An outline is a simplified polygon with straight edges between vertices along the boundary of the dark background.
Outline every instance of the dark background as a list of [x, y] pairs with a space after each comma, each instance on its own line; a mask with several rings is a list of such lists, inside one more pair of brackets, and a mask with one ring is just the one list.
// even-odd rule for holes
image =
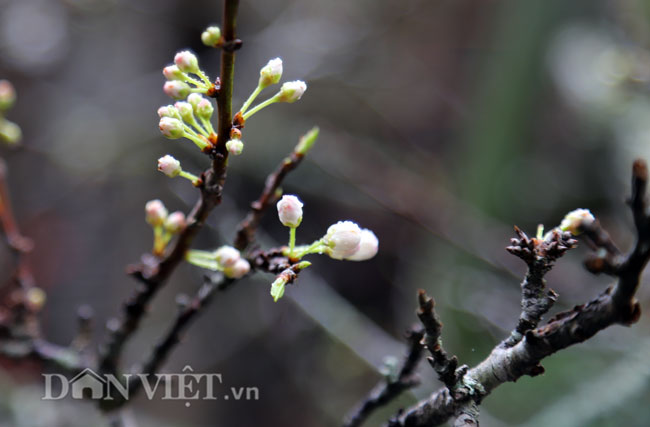
[[[283, 189], [305, 201], [305, 216], [297, 235], [300, 243], [312, 242], [337, 220], [350, 218], [375, 231], [380, 240], [380, 254], [370, 262], [352, 263], [311, 256], [312, 266], [277, 304], [268, 295], [273, 276], [258, 275], [217, 296], [166, 365], [164, 371], [178, 373], [187, 364], [197, 372], [222, 373], [225, 387], [254, 386], [260, 390], [259, 402], [193, 402], [135, 399], [129, 413], [141, 426], [336, 426], [343, 414], [377, 382], [384, 355], [401, 356], [403, 332], [414, 320], [417, 287], [435, 296], [444, 325], [443, 338], [446, 348], [470, 366], [482, 360], [515, 324], [519, 309], [519, 283], [526, 267], [505, 251], [515, 223], [531, 234], [540, 222], [551, 228], [572, 208], [590, 208], [624, 249], [631, 245], [631, 218], [624, 205], [632, 159], [650, 156], [650, 5], [647, 1], [383, 0], [269, 0], [241, 3], [238, 32], [245, 45], [237, 54], [234, 108], [238, 108], [257, 84], [259, 68], [275, 56], [284, 59], [284, 81], [304, 79], [310, 87], [298, 103], [271, 106], [251, 119], [244, 130], [245, 154], [232, 159], [223, 202], [194, 246], [208, 250], [233, 240], [235, 226], [261, 189], [266, 175], [291, 150], [300, 135], [316, 123], [322, 134], [310, 157], [287, 179]], [[160, 197], [170, 209], [189, 210], [197, 192], [182, 179], [171, 180], [156, 171], [156, 159], [169, 152], [181, 160], [186, 170], [198, 173], [209, 164], [190, 142], [165, 140], [158, 131], [156, 109], [171, 101], [162, 93], [162, 69], [179, 49], [192, 48], [212, 78], [218, 73], [218, 52], [200, 45], [200, 33], [208, 24], [221, 22], [221, 1], [125, 0], [0, 0], [0, 76], [15, 83], [19, 101], [7, 116], [22, 126], [25, 144], [19, 149], [0, 148], [0, 154], [9, 164], [12, 199], [21, 228], [37, 243], [29, 261], [49, 300], [41, 316], [47, 338], [64, 345], [75, 335], [75, 308], [85, 302], [96, 308], [97, 338], [135, 284], [123, 270], [151, 247], [151, 230], [144, 221], [144, 202]], [[502, 386], [486, 399], [481, 409], [481, 425], [578, 426], [645, 425], [650, 415], [649, 323], [645, 315], [634, 328], [614, 327], [545, 361], [546, 375]], [[108, 425], [89, 402], [41, 402], [40, 366], [4, 363], [0, 376], [0, 423], [9, 426]], [[139, 361], [173, 318], [177, 293], [193, 294], [201, 282], [201, 270], [182, 265], [155, 301], [143, 326], [127, 348], [126, 365]], [[592, 277], [579, 266], [586, 250], [582, 247], [564, 257], [547, 281], [561, 296], [554, 312], [588, 301], [606, 286], [608, 278]], [[397, 410], [439, 387], [432, 371], [423, 366], [424, 384], [368, 423], [376, 426]], [[263, 246], [286, 243], [286, 232], [272, 212], [263, 220]], [[0, 280], [11, 273], [10, 253], [0, 246]], [[647, 280], [639, 295], [645, 312], [650, 306]]]

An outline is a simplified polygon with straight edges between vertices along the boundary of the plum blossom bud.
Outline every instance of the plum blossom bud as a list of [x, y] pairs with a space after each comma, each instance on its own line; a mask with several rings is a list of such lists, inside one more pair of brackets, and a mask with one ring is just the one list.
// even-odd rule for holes
[[15, 101], [16, 97], [14, 86], [7, 80], [0, 80], [0, 111], [4, 111], [12, 107]]
[[153, 226], [162, 226], [164, 223], [168, 215], [168, 212], [163, 203], [160, 200], [156, 199], [150, 201], [146, 203], [145, 209], [146, 217], [145, 216], [146, 222]]
[[236, 279], [242, 278], [244, 276], [250, 271], [250, 264], [246, 259], [240, 258], [233, 265], [229, 267], [224, 267], [224, 273], [226, 277]]
[[344, 259], [351, 256], [356, 253], [359, 248], [362, 232], [358, 225], [351, 221], [339, 221], [328, 228], [327, 233], [323, 239], [324, 243], [330, 248], [329, 255], [331, 258], [338, 259]]
[[8, 120], [0, 120], [0, 141], [3, 141], [10, 145], [17, 144], [21, 141], [22, 137], [22, 132], [20, 127], [16, 124]]
[[273, 84], [277, 84], [280, 80], [282, 75], [283, 70], [283, 66], [281, 58], [276, 58], [269, 61], [260, 71], [259, 87], [263, 89]]
[[287, 82], [283, 84], [277, 96], [276, 94], [278, 102], [283, 102], [292, 103], [300, 99], [307, 87], [305, 82], [301, 81], [294, 81], [290, 82]]
[[186, 76], [176, 65], [170, 65], [163, 68], [163, 74], [166, 79], [171, 81], [178, 80], [185, 80]]
[[231, 155], [240, 155], [242, 152], [244, 147], [243, 142], [239, 139], [230, 139], [230, 140], [226, 142], [226, 148]]
[[164, 223], [164, 228], [169, 232], [173, 234], [179, 233], [185, 228], [186, 222], [186, 218], [184, 212], [177, 211], [170, 214], [167, 218]]
[[191, 93], [187, 98], [187, 102], [195, 109], [200, 101], [204, 99], [202, 95], [198, 93]]
[[378, 240], [375, 234], [371, 230], [367, 229], [363, 229], [361, 232], [361, 238], [360, 242], [359, 247], [356, 252], [349, 256], [344, 259], [354, 261], [362, 261], [370, 259], [374, 257], [378, 251]]
[[229, 267], [233, 267], [237, 261], [241, 259], [240, 252], [232, 246], [221, 246], [215, 253], [215, 259], [219, 264], [225, 268]]
[[161, 119], [163, 117], [180, 118], [180, 115], [174, 106], [170, 105], [166, 105], [168, 106], [161, 106], [157, 111], [158, 114]]
[[203, 98], [195, 107], [195, 112], [197, 116], [205, 120], [209, 120], [213, 114], [214, 108], [211, 102], [207, 99]]
[[219, 43], [221, 38], [221, 32], [219, 27], [215, 26], [209, 26], [201, 35], [201, 39], [204, 45], [212, 47], [216, 47]]
[[198, 59], [194, 54], [189, 51], [185, 50], [177, 53], [174, 58], [174, 62], [177, 67], [183, 72], [188, 73], [196, 73], [199, 71], [198, 64]]
[[158, 159], [158, 170], [163, 173], [167, 176], [171, 178], [178, 176], [182, 170], [180, 163], [177, 159], [170, 155], [166, 155]]
[[276, 205], [280, 222], [285, 226], [295, 228], [299, 226], [302, 220], [303, 214], [303, 209], [302, 211], [303, 204], [295, 195], [284, 195]]
[[190, 123], [194, 122], [193, 112], [193, 108], [191, 104], [187, 102], [179, 101], [174, 104], [174, 106], [178, 111], [180, 116], [185, 122]]
[[162, 134], [166, 137], [172, 139], [176, 139], [181, 138], [184, 134], [183, 123], [179, 119], [168, 117], [162, 117], [159, 122], [159, 128]]
[[186, 83], [178, 80], [171, 81], [167, 81], [164, 85], [163, 89], [165, 94], [175, 99], [182, 99], [187, 97], [191, 90], [190, 86]]
[[577, 209], [568, 213], [564, 218], [561, 223], [559, 227], [562, 231], [570, 231], [573, 235], [577, 235], [581, 233], [581, 227], [590, 225], [596, 220], [589, 210], [585, 209]]

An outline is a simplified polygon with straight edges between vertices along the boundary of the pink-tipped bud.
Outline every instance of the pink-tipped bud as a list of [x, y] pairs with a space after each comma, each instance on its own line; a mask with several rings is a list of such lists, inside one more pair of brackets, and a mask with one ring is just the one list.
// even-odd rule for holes
[[195, 110], [196, 115], [205, 120], [209, 120], [211, 118], [214, 111], [214, 108], [211, 102], [207, 99], [204, 98], [196, 105]]
[[167, 176], [171, 178], [178, 176], [182, 170], [180, 163], [177, 159], [170, 155], [166, 155], [158, 159], [158, 170], [163, 173]]
[[214, 47], [218, 46], [221, 38], [221, 32], [219, 27], [215, 26], [209, 26], [201, 35], [201, 39], [203, 44], [207, 46]]
[[197, 93], [191, 93], [187, 98], [187, 102], [195, 109], [200, 101], [204, 99], [205, 99], [201, 94]]
[[13, 85], [7, 80], [0, 80], [0, 111], [4, 111], [12, 107], [15, 101], [16, 97], [16, 93]]
[[338, 259], [344, 259], [353, 255], [359, 248], [362, 232], [358, 225], [351, 221], [339, 221], [328, 228], [327, 233], [323, 238], [325, 243], [330, 249], [329, 254], [331, 258]]
[[277, 97], [278, 101], [283, 102], [292, 103], [300, 99], [306, 90], [307, 87], [305, 82], [301, 81], [293, 81], [291, 82], [287, 82], [283, 84]]
[[179, 119], [168, 117], [162, 117], [159, 122], [159, 128], [162, 134], [166, 137], [170, 139], [176, 139], [181, 138], [184, 134], [183, 123]]
[[165, 94], [175, 99], [181, 99], [186, 98], [189, 94], [191, 89], [189, 85], [181, 81], [175, 80], [165, 82], [163, 89]]
[[230, 140], [226, 142], [226, 148], [231, 155], [235, 155], [236, 156], [241, 154], [243, 150], [244, 146], [243, 142], [239, 139], [230, 139]]
[[173, 234], [179, 233], [185, 228], [186, 224], [186, 218], [184, 213], [179, 211], [175, 211], [168, 216], [164, 224], [164, 228], [169, 232]]
[[180, 71], [187, 73], [196, 73], [199, 71], [198, 64], [198, 59], [194, 54], [189, 51], [185, 50], [177, 53], [174, 58], [174, 64], [178, 67]]
[[157, 111], [158, 114], [160, 118], [165, 117], [176, 118], [180, 118], [180, 115], [174, 106], [170, 105], [166, 105], [168, 106], [161, 106]]
[[346, 257], [347, 260], [356, 261], [362, 261], [367, 260], [373, 258], [377, 254], [378, 250], [378, 240], [376, 236], [372, 231], [364, 228], [361, 232], [361, 238], [360, 242], [359, 247], [355, 253], [350, 256]]
[[174, 103], [174, 107], [178, 110], [180, 116], [185, 122], [190, 123], [194, 122], [193, 109], [192, 105], [188, 102], [181, 101]]
[[295, 195], [284, 195], [276, 205], [280, 222], [285, 226], [293, 228], [298, 227], [302, 221], [303, 213], [302, 206], [303, 208], [303, 204]]
[[237, 261], [241, 258], [240, 252], [233, 247], [229, 246], [221, 246], [215, 253], [215, 259], [219, 264], [225, 268], [234, 266]]
[[280, 58], [271, 59], [260, 71], [259, 87], [265, 88], [273, 84], [277, 84], [280, 80], [282, 75], [283, 69], [283, 64]]
[[239, 279], [246, 275], [250, 270], [250, 264], [246, 259], [240, 258], [233, 265], [229, 267], [224, 268], [224, 275], [229, 278], [235, 279]]
[[171, 81], [178, 80], [185, 80], [187, 76], [175, 65], [170, 65], [163, 68], [163, 74], [166, 79]]
[[578, 235], [581, 231], [581, 227], [591, 225], [595, 220], [595, 218], [588, 209], [577, 209], [568, 213], [564, 218], [561, 223], [559, 227], [562, 231], [569, 231], [574, 235]]
[[168, 212], [163, 203], [159, 199], [148, 201], [145, 206], [145, 210], [146, 216], [145, 215], [146, 222], [153, 226], [162, 226], [164, 223], [168, 215]]

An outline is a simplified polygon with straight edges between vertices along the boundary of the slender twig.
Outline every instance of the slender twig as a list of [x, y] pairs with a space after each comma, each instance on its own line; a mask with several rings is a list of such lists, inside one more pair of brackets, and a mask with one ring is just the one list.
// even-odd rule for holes
[[228, 154], [225, 145], [232, 126], [232, 101], [235, 57], [234, 49], [242, 43], [236, 43], [235, 35], [238, 0], [225, 0], [224, 5], [223, 28], [224, 46], [221, 51], [221, 72], [219, 80], [219, 88], [215, 95], [217, 99], [219, 136], [217, 144], [212, 153], [212, 167], [201, 175], [200, 197], [187, 218], [187, 225], [170, 249], [161, 260], [146, 254], [140, 264], [129, 268], [129, 273], [138, 279], [141, 283], [130, 298], [123, 305], [121, 318], [110, 327], [108, 339], [101, 348], [99, 370], [103, 373], [116, 373], [124, 344], [138, 327], [150, 301], [179, 264], [183, 261], [185, 253], [211, 212], [221, 201], [221, 196], [226, 177], [227, 159]]
[[407, 338], [409, 346], [408, 350], [398, 374], [394, 379], [388, 376], [371, 390], [367, 397], [362, 400], [346, 417], [342, 427], [355, 427], [361, 425], [370, 415], [374, 410], [387, 404], [398, 397], [404, 391], [420, 384], [420, 380], [415, 371], [422, 357], [423, 351], [423, 347], [421, 341], [424, 335], [422, 328], [412, 328], [407, 334]]
[[251, 204], [251, 209], [245, 218], [238, 226], [234, 245], [238, 250], [243, 250], [247, 247], [254, 241], [257, 228], [266, 210], [277, 201], [279, 197], [278, 190], [287, 174], [298, 166], [304, 157], [304, 153], [299, 153], [294, 150], [289, 156], [285, 158], [282, 162], [267, 178], [262, 192], [259, 198]]
[[497, 387], [505, 382], [514, 381], [524, 375], [535, 376], [545, 371], [539, 362], [544, 358], [567, 347], [587, 340], [603, 329], [615, 324], [629, 325], [634, 323], [640, 318], [640, 308], [634, 297], [640, 283], [640, 276], [650, 258], [650, 218], [646, 210], [645, 197], [641, 190], [646, 188], [648, 175], [645, 163], [637, 159], [633, 169], [633, 190], [630, 204], [635, 220], [637, 235], [637, 241], [633, 249], [626, 257], [616, 272], [618, 279], [616, 284], [588, 303], [558, 314], [545, 325], [527, 332], [522, 340], [510, 347], [498, 345], [484, 361], [467, 372], [459, 387], [468, 389], [465, 399], [454, 398], [447, 388], [440, 389], [424, 400], [404, 411], [390, 421], [390, 426], [428, 427], [441, 424], [457, 414], [461, 407], [465, 406], [472, 401], [477, 404]]
[[4, 160], [0, 159], [0, 224], [7, 240], [7, 244], [15, 251], [21, 253], [25, 253], [30, 251], [33, 245], [31, 240], [23, 236], [19, 230], [12, 211], [7, 182], [7, 168]]

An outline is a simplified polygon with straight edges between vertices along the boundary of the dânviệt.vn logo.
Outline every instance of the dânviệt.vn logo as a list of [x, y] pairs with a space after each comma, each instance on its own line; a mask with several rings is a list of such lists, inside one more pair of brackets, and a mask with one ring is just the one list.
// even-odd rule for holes
[[190, 365], [186, 365], [180, 373], [148, 374], [123, 374], [118, 376], [110, 374], [101, 375], [89, 368], [83, 370], [73, 377], [69, 378], [61, 374], [42, 374], [44, 378], [44, 393], [41, 400], [59, 400], [68, 397], [75, 399], [111, 400], [118, 398], [129, 400], [130, 392], [136, 387], [141, 387], [147, 399], [151, 400], [158, 398], [165, 400], [184, 400], [186, 408], [190, 406], [192, 400], [229, 400], [240, 401], [259, 400], [259, 389], [255, 387], [223, 387], [222, 375], [218, 373], [195, 373]]

